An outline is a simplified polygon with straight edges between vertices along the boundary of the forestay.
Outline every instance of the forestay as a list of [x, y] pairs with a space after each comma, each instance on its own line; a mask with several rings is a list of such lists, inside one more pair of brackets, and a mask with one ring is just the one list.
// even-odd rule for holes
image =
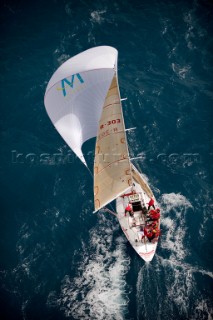
[[85, 165], [87, 165], [82, 152], [81, 148], [84, 142], [93, 137], [97, 136], [98, 126], [102, 111], [105, 99], [117, 67], [117, 50], [111, 47], [106, 46], [102, 46], [87, 50], [66, 61], [65, 63], [61, 65], [53, 75], [49, 82], [46, 90], [44, 103], [48, 114], [52, 122], [57, 130], [69, 146]]

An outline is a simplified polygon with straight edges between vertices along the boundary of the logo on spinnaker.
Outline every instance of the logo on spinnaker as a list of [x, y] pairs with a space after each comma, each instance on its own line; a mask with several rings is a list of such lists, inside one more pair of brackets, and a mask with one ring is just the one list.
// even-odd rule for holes
[[57, 88], [57, 90], [61, 90], [63, 94], [64, 98], [67, 94], [66, 88], [67, 89], [68, 87], [66, 86], [68, 86], [73, 89], [74, 87], [74, 79], [77, 78], [79, 80], [80, 84], [84, 83], [84, 81], [79, 73], [72, 75], [70, 79], [70, 80], [66, 78], [62, 80], [61, 81], [61, 88]]

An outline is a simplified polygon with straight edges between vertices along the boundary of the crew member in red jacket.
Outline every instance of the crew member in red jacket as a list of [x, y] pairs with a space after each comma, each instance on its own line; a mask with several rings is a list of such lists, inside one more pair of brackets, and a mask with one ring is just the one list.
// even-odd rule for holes
[[125, 217], [127, 212], [128, 213], [129, 213], [130, 216], [133, 216], [133, 212], [131, 203], [128, 203], [128, 204], [125, 209]]
[[153, 207], [155, 210], [154, 200], [155, 199], [151, 198], [148, 204], [148, 212], [150, 208]]
[[144, 230], [144, 234], [143, 238], [146, 236], [148, 239], [150, 243], [152, 240], [155, 236], [155, 234], [154, 234], [152, 229], [145, 227]]
[[143, 234], [142, 239], [144, 239], [145, 235], [148, 239], [150, 243], [154, 238], [158, 238], [160, 234], [160, 231], [157, 224], [156, 222], [154, 227], [154, 225], [148, 226], [144, 228], [144, 236]]
[[150, 211], [148, 219], [154, 221], [154, 220], [158, 220], [160, 217], [160, 209], [159, 208], [155, 210], [152, 210]]

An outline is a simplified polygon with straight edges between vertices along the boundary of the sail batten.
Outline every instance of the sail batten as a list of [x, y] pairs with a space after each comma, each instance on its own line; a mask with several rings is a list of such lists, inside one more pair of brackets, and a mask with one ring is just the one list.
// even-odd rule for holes
[[109, 167], [114, 164], [117, 163], [117, 164], [123, 161], [123, 162], [127, 160], [125, 159], [119, 159], [121, 160], [117, 160], [108, 164], [107, 166], [102, 168], [101, 171], [99, 171], [95, 174], [96, 176], [108, 167]]

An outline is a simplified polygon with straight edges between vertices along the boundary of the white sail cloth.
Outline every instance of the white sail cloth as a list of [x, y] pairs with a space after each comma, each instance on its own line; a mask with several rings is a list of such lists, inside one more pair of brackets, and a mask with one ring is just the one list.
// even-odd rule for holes
[[57, 130], [76, 155], [80, 158], [83, 163], [87, 165], [81, 149], [84, 142], [93, 137], [97, 136], [98, 128], [104, 102], [109, 88], [116, 70], [117, 70], [117, 57], [118, 53], [116, 49], [108, 46], [102, 46], [87, 50], [79, 54], [68, 60], [58, 68], [49, 81], [46, 91], [44, 101], [47, 112], [52, 122]]

